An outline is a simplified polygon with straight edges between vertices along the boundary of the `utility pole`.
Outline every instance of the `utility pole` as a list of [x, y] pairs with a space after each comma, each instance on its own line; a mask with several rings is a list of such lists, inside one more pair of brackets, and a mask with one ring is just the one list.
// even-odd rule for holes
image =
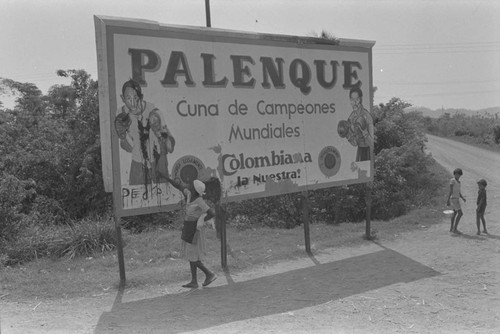
[[205, 0], [206, 17], [206, 25], [207, 27], [211, 27], [210, 9], [210, 2], [209, 0]]

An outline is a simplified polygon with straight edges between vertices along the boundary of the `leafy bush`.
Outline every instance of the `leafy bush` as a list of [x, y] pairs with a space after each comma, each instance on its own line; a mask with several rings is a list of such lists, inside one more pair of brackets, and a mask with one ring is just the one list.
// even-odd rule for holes
[[18, 96], [14, 110], [0, 110], [0, 170], [14, 176], [20, 180], [34, 180], [36, 195], [32, 199], [42, 196], [40, 200], [56, 210], [56, 214], [52, 216], [46, 212], [36, 212], [43, 207], [38, 205], [27, 206], [32, 216], [47, 223], [65, 223], [68, 218], [79, 219], [96, 214], [103, 214], [110, 209], [111, 197], [104, 192], [101, 169], [101, 157], [100, 150], [97, 83], [84, 70], [59, 70], [58, 75], [72, 78], [71, 86], [56, 85], [50, 88], [46, 96], [33, 84], [16, 82], [9, 79], [0, 80], [0, 85], [4, 91], [11, 90]]
[[25, 203], [30, 201], [30, 199], [34, 194], [34, 184], [31, 180], [23, 181], [11, 175], [4, 173], [0, 174], [0, 243], [10, 241], [15, 239], [22, 229], [22, 224], [25, 217], [24, 211]]
[[317, 209], [313, 211], [313, 221], [322, 221], [328, 224], [337, 224], [343, 222], [357, 222], [362, 220], [366, 216], [365, 205], [365, 198], [367, 187], [365, 184], [356, 184], [347, 186], [321, 189], [311, 192], [312, 200], [312, 207]]
[[382, 150], [376, 158], [375, 163], [375, 179], [373, 191], [373, 198], [372, 211], [374, 219], [381, 219], [385, 220], [405, 214], [409, 210], [417, 206], [425, 205], [428, 197], [428, 192], [435, 190], [432, 184], [438, 184], [434, 179], [428, 167], [432, 165], [432, 159], [423, 152], [418, 144], [412, 143], [406, 143], [405, 145]]
[[495, 144], [500, 144], [500, 124], [498, 124], [493, 127], [493, 135]]
[[139, 233], [154, 229], [160, 226], [163, 227], [168, 227], [180, 222], [181, 219], [179, 210], [172, 210], [174, 211], [160, 213], [148, 214], [136, 216], [125, 217], [121, 219], [121, 226], [126, 229], [132, 233]]
[[457, 136], [471, 136], [474, 134], [472, 133], [467, 129], [464, 129], [462, 128], [460, 129], [455, 130], [454, 135]]
[[400, 147], [409, 142], [419, 145], [420, 147], [424, 147], [425, 139], [425, 135], [423, 126], [424, 119], [421, 113], [413, 111], [411, 112], [405, 112], [405, 109], [412, 105], [397, 98], [393, 98], [386, 104], [380, 104], [373, 108], [375, 133], [375, 144], [374, 150], [376, 155], [383, 150], [395, 147]]
[[438, 118], [428, 118], [426, 124], [426, 129], [429, 133], [445, 137], [458, 137], [463, 141], [474, 144], [482, 144], [491, 147], [497, 147], [500, 142], [500, 122], [497, 115], [486, 114], [476, 115], [465, 114], [464, 112], [458, 112], [454, 114], [446, 113]]
[[228, 204], [226, 208], [228, 219], [228, 223], [231, 223], [234, 218], [237, 225], [241, 225], [241, 221], [248, 221], [251, 226], [266, 226], [276, 228], [292, 228], [301, 224], [301, 219], [300, 200], [301, 194], [295, 193], [293, 194], [286, 194], [263, 198], [252, 199], [239, 202], [233, 202]]

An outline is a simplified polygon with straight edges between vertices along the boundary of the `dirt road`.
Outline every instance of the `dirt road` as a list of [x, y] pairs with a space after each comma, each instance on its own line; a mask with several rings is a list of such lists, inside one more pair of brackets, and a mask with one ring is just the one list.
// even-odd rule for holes
[[[236, 275], [220, 273], [219, 279], [211, 287], [187, 292], [179, 288], [179, 283], [166, 286], [160, 291], [129, 290], [117, 295], [107, 295], [60, 301], [34, 301], [30, 303], [1, 303], [1, 333], [204, 333], [496, 333], [500, 332], [500, 213], [498, 201], [500, 182], [494, 169], [499, 167], [500, 155], [430, 136], [429, 148], [436, 159], [451, 171], [458, 166], [464, 170], [463, 193], [468, 199], [461, 225], [462, 235], [449, 234], [449, 219], [440, 212], [435, 212], [438, 224], [405, 234], [390, 242], [369, 242], [354, 248], [334, 248], [311, 257], [264, 267]], [[490, 235], [475, 236], [474, 206], [477, 189], [476, 181], [479, 177], [488, 179], [488, 206], [486, 216], [489, 226]]]
[[[500, 198], [500, 154], [464, 144], [444, 138], [428, 135], [428, 141], [427, 146], [433, 156], [438, 162], [452, 173], [455, 168], [460, 168], [465, 172], [461, 179], [463, 189], [463, 193], [469, 201], [465, 205], [470, 208], [474, 207], [477, 196], [477, 181], [482, 178], [486, 179], [488, 183], [487, 189], [489, 202], [493, 205], [499, 202]], [[472, 214], [474, 210], [464, 210]]]

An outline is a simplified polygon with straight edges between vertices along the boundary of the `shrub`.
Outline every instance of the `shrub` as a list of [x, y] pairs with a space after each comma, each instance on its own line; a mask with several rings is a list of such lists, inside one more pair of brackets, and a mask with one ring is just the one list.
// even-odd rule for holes
[[11, 175], [4, 173], [0, 174], [0, 245], [3, 239], [4, 242], [15, 239], [22, 228], [22, 223], [25, 216], [23, 213], [25, 205], [35, 195], [34, 184], [31, 180], [23, 181]]
[[89, 220], [81, 222], [77, 225], [71, 228], [69, 232], [57, 249], [55, 253], [59, 256], [65, 256], [71, 259], [77, 256], [89, 256], [96, 252], [101, 252], [101, 253], [113, 250], [117, 244], [116, 233], [115, 229], [109, 224], [102, 224], [101, 222]]
[[30, 204], [30, 209], [27, 214], [26, 219], [27, 222], [35, 224], [42, 224], [47, 226], [56, 225], [65, 225], [68, 223], [69, 219], [67, 212], [61, 207], [60, 202], [52, 198], [47, 197], [43, 195], [37, 195], [34, 200]]
[[237, 225], [241, 225], [241, 221], [247, 221], [250, 225], [257, 226], [266, 226], [274, 228], [293, 228], [301, 224], [302, 220], [301, 218], [300, 201], [301, 193], [292, 193], [262, 198], [252, 199], [239, 202], [234, 202], [230, 203], [226, 206], [227, 218], [227, 222], [231, 224], [234, 219]]
[[139, 233], [147, 231], [153, 228], [157, 228], [158, 226], [165, 227], [170, 227], [175, 225], [175, 223], [181, 221], [180, 210], [172, 210], [174, 211], [135, 216], [125, 217], [121, 219], [121, 226], [126, 229], [133, 233]]
[[24, 229], [17, 240], [7, 243], [0, 251], [4, 258], [3, 262], [8, 265], [19, 264], [31, 261], [31, 260], [44, 257], [62, 257], [73, 258], [77, 256], [88, 256], [96, 252], [104, 252], [109, 251], [115, 248], [117, 243], [116, 233], [112, 219], [89, 220], [85, 220], [65, 226], [52, 226], [36, 225], [32, 224]]
[[493, 131], [493, 135], [494, 141], [496, 144], [500, 144], [500, 125], [495, 125], [492, 130]]
[[313, 213], [313, 220], [322, 221], [328, 224], [335, 224], [343, 222], [357, 222], [362, 220], [366, 215], [365, 195], [366, 195], [367, 188], [365, 184], [356, 184], [347, 186], [321, 189], [316, 190], [311, 192], [313, 199], [312, 201], [313, 205], [316, 209]]
[[500, 127], [498, 119], [498, 115], [492, 115], [488, 113], [484, 113], [480, 115], [472, 115], [461, 112], [458, 112], [454, 114], [446, 113], [443, 115], [436, 119], [429, 118], [426, 123], [426, 130], [433, 134], [446, 137], [460, 137], [460, 140], [468, 143], [485, 145], [491, 147], [491, 146], [500, 144]]
[[474, 135], [467, 129], [464, 129], [463, 128], [455, 130], [454, 135], [457, 136], [470, 136]]
[[[425, 190], [434, 191], [432, 184], [437, 184], [429, 171], [429, 167], [433, 163], [432, 159], [423, 152], [418, 144], [408, 143], [400, 147], [395, 147], [383, 150], [377, 156], [375, 160], [375, 179], [373, 193], [373, 201], [372, 208], [373, 218], [387, 220], [404, 214], [415, 205], [423, 205], [428, 194]], [[418, 193], [420, 197], [415, 197]]]

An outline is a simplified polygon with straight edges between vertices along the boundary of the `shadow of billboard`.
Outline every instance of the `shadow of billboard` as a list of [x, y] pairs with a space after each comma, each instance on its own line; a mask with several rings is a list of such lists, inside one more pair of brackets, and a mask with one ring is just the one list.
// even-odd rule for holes
[[116, 302], [111, 311], [102, 314], [95, 329], [95, 333], [145, 333], [177, 333], [198, 330], [242, 320], [282, 313], [313, 306], [402, 282], [410, 282], [439, 275], [440, 273], [390, 249], [385, 248], [377, 252], [281, 273], [264, 277], [222, 286], [210, 287], [177, 294], [171, 294], [154, 298], [124, 303]]

